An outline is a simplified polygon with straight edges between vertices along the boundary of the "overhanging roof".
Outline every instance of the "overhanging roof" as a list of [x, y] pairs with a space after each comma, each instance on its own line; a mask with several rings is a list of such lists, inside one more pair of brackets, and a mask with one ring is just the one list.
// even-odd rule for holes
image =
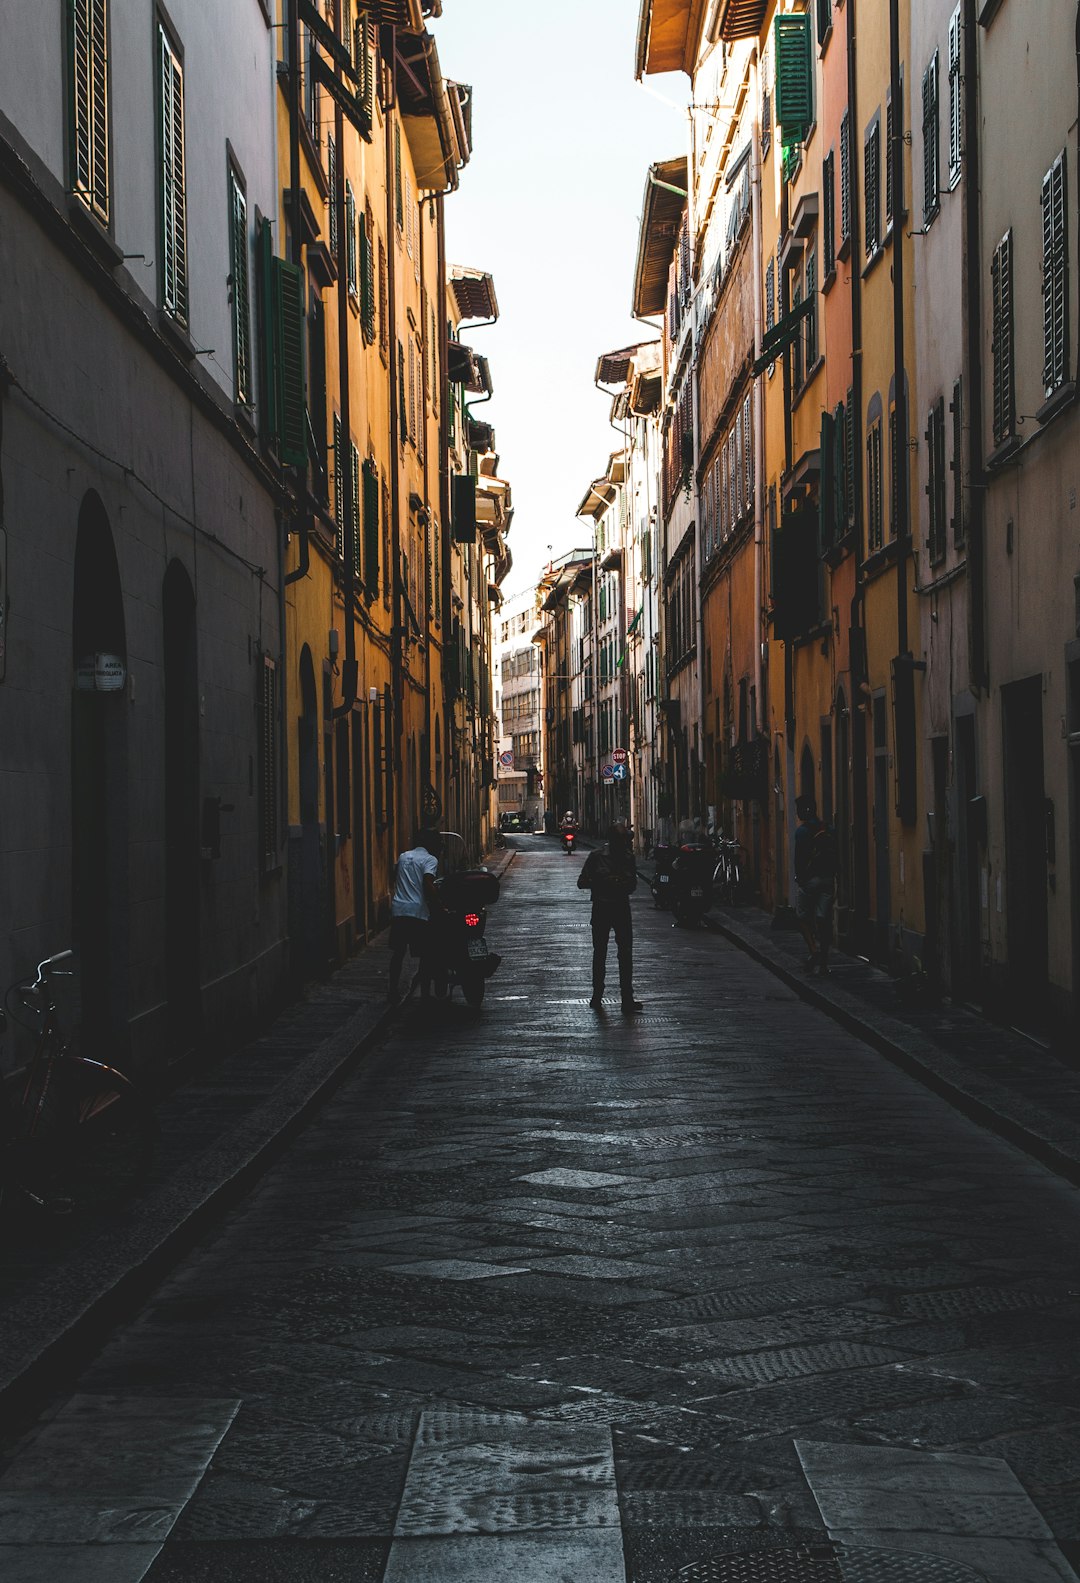
[[[633, 312], [645, 317], [662, 314], [666, 306], [668, 275], [686, 203], [688, 163], [685, 155], [676, 159], [655, 163], [650, 168], [645, 190], [633, 289]], [[672, 186], [681, 190], [681, 194], [671, 191]]]
[[450, 271], [449, 288], [457, 310], [459, 322], [479, 320], [497, 320], [499, 313], [493, 278], [489, 272], [453, 264]]
[[419, 32], [423, 30], [425, 13], [438, 15], [438, 12], [432, 12], [431, 5], [422, 3], [422, 0], [367, 0], [366, 8], [373, 20], [387, 24], [392, 24], [408, 32]]
[[638, 29], [636, 75], [639, 79], [645, 75], [681, 70], [692, 77], [698, 54], [708, 5], [706, 0], [641, 0]]
[[715, 37], [730, 41], [751, 37], [757, 38], [760, 34], [768, 7], [768, 0], [720, 0]]
[[632, 363], [639, 349], [639, 343], [618, 350], [602, 354], [598, 361], [594, 378], [597, 384], [612, 386], [625, 384]]
[[468, 161], [470, 151], [458, 85], [443, 78], [435, 39], [424, 31], [419, 37], [399, 40], [399, 90], [403, 124], [415, 164], [417, 185], [421, 191], [439, 191], [458, 187], [458, 169]]
[[605, 477], [592, 481], [576, 513], [578, 517], [588, 516], [596, 520], [602, 515], [615, 498], [617, 491], [611, 482]]

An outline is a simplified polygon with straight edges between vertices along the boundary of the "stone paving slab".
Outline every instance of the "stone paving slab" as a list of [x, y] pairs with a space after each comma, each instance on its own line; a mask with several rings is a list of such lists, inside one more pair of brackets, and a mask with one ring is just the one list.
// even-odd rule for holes
[[963, 1006], [950, 1004], [938, 1011], [904, 1010], [894, 979], [862, 960], [836, 954], [831, 977], [808, 979], [799, 967], [806, 952], [797, 931], [775, 931], [768, 916], [752, 908], [713, 908], [711, 926], [771, 970], [801, 998], [831, 1016], [972, 1116], [1074, 1183], [1080, 1183], [1080, 1070], [1021, 1034], [989, 1022]]

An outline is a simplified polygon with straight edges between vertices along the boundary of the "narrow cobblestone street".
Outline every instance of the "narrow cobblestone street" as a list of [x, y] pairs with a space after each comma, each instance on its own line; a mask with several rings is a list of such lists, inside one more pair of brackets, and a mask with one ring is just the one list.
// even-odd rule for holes
[[[521, 837], [488, 933], [505, 958], [478, 1018], [458, 1003], [429, 1012], [410, 999], [386, 1040], [289, 1151], [14, 1449], [0, 1481], [0, 1574], [7, 1583], [276, 1583], [300, 1579], [398, 1583], [672, 1583], [679, 1578], [1061, 1583], [1080, 1560], [1080, 1385], [1077, 1378], [1078, 1193], [967, 1119], [799, 999], [763, 967], [713, 933], [676, 931], [640, 888], [634, 907], [639, 1018], [621, 1015], [612, 960], [605, 1013], [588, 1009], [588, 900], [574, 888], [579, 866], [541, 838]], [[747, 1555], [772, 1549], [774, 1570], [757, 1570]]]

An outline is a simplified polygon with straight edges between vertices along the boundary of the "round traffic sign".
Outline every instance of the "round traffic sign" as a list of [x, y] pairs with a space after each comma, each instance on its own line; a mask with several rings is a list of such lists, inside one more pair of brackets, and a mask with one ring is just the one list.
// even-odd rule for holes
[[602, 780], [609, 781], [614, 779], [614, 765], [603, 765], [601, 771]]
[[628, 759], [628, 751], [624, 748], [618, 747], [611, 750], [611, 756], [614, 764], [625, 764]]

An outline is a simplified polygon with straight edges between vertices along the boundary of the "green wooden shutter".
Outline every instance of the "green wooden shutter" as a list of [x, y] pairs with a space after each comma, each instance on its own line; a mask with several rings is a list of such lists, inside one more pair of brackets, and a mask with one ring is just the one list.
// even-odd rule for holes
[[880, 244], [880, 122], [876, 119], [866, 139], [864, 151], [865, 244], [867, 258], [873, 256]]
[[1010, 229], [1001, 240], [992, 260], [992, 337], [993, 381], [993, 434], [995, 445], [1012, 436], [1015, 430], [1015, 414], [1013, 348], [1012, 268], [1011, 249], [1012, 234]]
[[849, 526], [854, 522], [856, 506], [856, 433], [854, 399], [854, 387], [849, 387], [847, 392], [844, 442], [845, 446], [845, 490], [846, 512], [845, 525]]
[[366, 214], [360, 214], [359, 219], [361, 327], [365, 340], [369, 343], [374, 342], [376, 325], [375, 316], [375, 294], [374, 249]]
[[806, 13], [791, 13], [775, 17], [774, 30], [776, 69], [776, 117], [783, 130], [784, 145], [803, 142], [813, 122], [813, 95], [811, 17]]
[[278, 428], [278, 384], [275, 334], [274, 330], [273, 273], [274, 260], [271, 222], [263, 218], [258, 226], [256, 241], [256, 254], [259, 322], [261, 338], [260, 347], [260, 431], [263, 443], [269, 445], [276, 436]]
[[357, 267], [356, 206], [351, 183], [346, 182], [345, 191], [346, 256], [347, 260], [347, 281], [348, 291], [351, 296], [356, 297], [358, 284]]
[[376, 462], [370, 455], [363, 463], [363, 548], [365, 589], [370, 599], [377, 597], [379, 586], [379, 480]]
[[250, 320], [250, 287], [248, 253], [247, 200], [234, 171], [230, 170], [230, 270], [234, 365], [236, 400], [238, 404], [249, 405], [252, 399]]
[[1044, 395], [1048, 398], [1066, 381], [1068, 368], [1068, 298], [1066, 206], [1066, 160], [1063, 152], [1047, 173], [1043, 181], [1041, 195], [1043, 246], [1044, 354]]
[[836, 417], [826, 411], [822, 411], [820, 423], [820, 471], [818, 501], [819, 533], [819, 548], [822, 553], [830, 548], [838, 536], [838, 524], [835, 518], [835, 470], [836, 462], [835, 447]]
[[851, 234], [851, 153], [850, 120], [849, 112], [845, 110], [841, 119], [840, 132], [840, 196], [841, 200], [840, 215], [840, 236], [841, 244], [849, 242]]
[[396, 222], [399, 229], [403, 229], [404, 221], [404, 201], [402, 175], [402, 155], [400, 126], [395, 123], [394, 134], [394, 169]]
[[360, 497], [361, 491], [361, 468], [359, 451], [356, 445], [350, 442], [350, 474], [351, 496], [349, 504], [349, 510], [351, 529], [351, 544], [348, 549], [351, 554], [354, 579], [359, 582], [361, 577]]
[[340, 415], [335, 412], [333, 420], [334, 474], [334, 509], [335, 519], [338, 525], [339, 543], [343, 535], [343, 477], [344, 461], [342, 451], [342, 428]]
[[107, 0], [70, 0], [69, 26], [70, 100], [70, 163], [72, 188], [105, 225], [109, 218], [109, 194]]
[[327, 171], [329, 194], [329, 245], [336, 269], [339, 241], [339, 220], [337, 178], [337, 153], [335, 141], [331, 135], [327, 138]]
[[935, 53], [922, 80], [923, 121], [923, 174], [924, 178], [923, 211], [924, 223], [928, 223], [937, 214], [939, 207], [939, 154], [938, 57]]
[[369, 129], [373, 123], [375, 67], [375, 57], [371, 45], [369, 19], [366, 12], [362, 12], [357, 20], [355, 30], [355, 48], [356, 68], [360, 79], [359, 98], [362, 112]]
[[304, 395], [304, 280], [302, 270], [280, 258], [272, 259], [272, 328], [276, 379], [276, 433], [280, 460], [287, 465], [305, 467], [307, 462], [307, 428]]
[[183, 71], [180, 61], [164, 28], [159, 25], [160, 103], [159, 133], [161, 162], [160, 171], [161, 188], [162, 300], [164, 308], [182, 325], [188, 323], [188, 264], [187, 260], [183, 85]]

